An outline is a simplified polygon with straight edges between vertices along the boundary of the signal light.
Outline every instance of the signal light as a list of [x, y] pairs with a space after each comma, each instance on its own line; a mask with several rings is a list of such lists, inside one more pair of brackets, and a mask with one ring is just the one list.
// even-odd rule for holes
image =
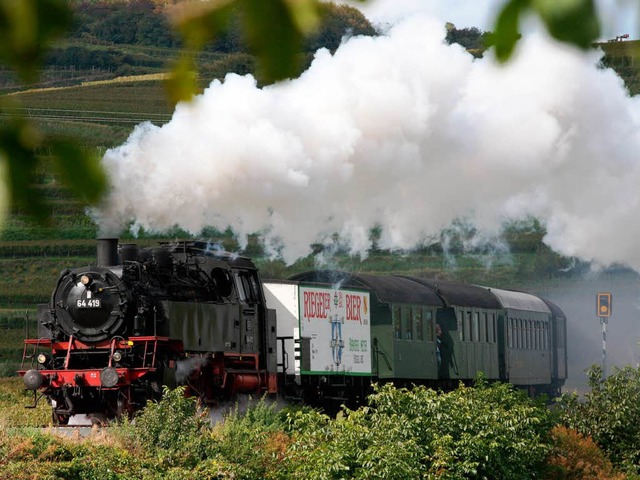
[[610, 317], [612, 313], [612, 297], [611, 293], [607, 292], [605, 293], [597, 293], [596, 298], [596, 315], [599, 317]]

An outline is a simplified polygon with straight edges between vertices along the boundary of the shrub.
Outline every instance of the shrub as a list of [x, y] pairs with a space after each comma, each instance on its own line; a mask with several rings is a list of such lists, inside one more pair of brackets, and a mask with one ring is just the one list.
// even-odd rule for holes
[[208, 446], [208, 457], [215, 460], [218, 466], [224, 465], [228, 474], [237, 479], [276, 478], [280, 462], [284, 457], [290, 443], [290, 436], [284, 432], [285, 422], [282, 415], [275, 404], [267, 404], [264, 400], [260, 400], [257, 404], [250, 406], [244, 414], [239, 413], [237, 408], [228, 413], [222, 422], [215, 425], [212, 430]]
[[14, 480], [38, 479], [93, 480], [119, 480], [144, 478], [139, 473], [151, 470], [155, 465], [144, 463], [111, 437], [94, 431], [89, 440], [78, 437], [63, 437], [56, 434], [30, 430], [17, 431], [11, 434], [4, 434], [0, 431], [0, 478], [10, 478]]
[[582, 399], [575, 393], [565, 394], [558, 399], [558, 409], [562, 423], [593, 439], [607, 454], [614, 465], [624, 467], [628, 472], [640, 473], [640, 402], [640, 368], [626, 367], [619, 369], [615, 368], [609, 377], [604, 379], [601, 367], [593, 366], [587, 371], [589, 391]]
[[484, 478], [516, 479], [529, 478], [543, 471], [552, 444], [549, 432], [552, 425], [551, 414], [543, 404], [533, 401], [509, 385], [480, 383], [474, 388], [460, 386], [458, 390], [448, 393], [440, 393], [421, 387], [398, 389], [388, 385], [377, 387], [368, 407], [353, 411], [344, 410], [342, 419], [332, 421], [317, 412], [300, 412], [290, 417], [293, 442], [284, 460], [282, 478], [352, 478], [356, 479], [375, 478], [397, 479], [414, 478], [439, 478], [443, 479]]
[[155, 457], [162, 465], [169, 466], [178, 465], [193, 467], [204, 457], [204, 437], [210, 427], [210, 423], [205, 413], [198, 411], [196, 399], [192, 397], [185, 397], [185, 387], [170, 389], [165, 387], [162, 400], [158, 402], [149, 401], [147, 405], [135, 418], [134, 423], [130, 424], [126, 422], [121, 426], [120, 434], [142, 453]]
[[554, 446], [552, 454], [549, 461], [550, 471], [547, 476], [548, 480], [623, 480], [625, 476], [614, 471], [611, 463], [604, 453], [595, 443], [592, 439], [564, 426], [555, 426], [552, 431]]

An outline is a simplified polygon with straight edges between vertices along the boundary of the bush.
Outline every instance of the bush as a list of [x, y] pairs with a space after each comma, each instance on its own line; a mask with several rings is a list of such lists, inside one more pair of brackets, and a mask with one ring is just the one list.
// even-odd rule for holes
[[562, 395], [557, 401], [562, 422], [567, 426], [594, 440], [608, 455], [614, 465], [625, 468], [629, 472], [640, 473], [640, 402], [640, 368], [626, 367], [621, 369], [615, 368], [609, 377], [604, 379], [601, 367], [593, 366], [587, 371], [589, 391], [582, 400], [576, 393]]
[[[51, 479], [80, 480], [120, 480], [145, 478], [140, 474], [150, 470], [154, 465], [144, 463], [121, 445], [106, 435], [94, 432], [89, 441], [78, 437], [65, 438], [56, 434], [39, 431], [18, 431], [9, 435], [0, 428], [0, 478], [9, 478], [13, 480]], [[155, 475], [148, 478], [162, 478]]]
[[290, 417], [293, 442], [283, 462], [282, 478], [315, 478], [322, 479], [345, 478], [361, 479], [370, 478], [400, 479], [413, 478], [438, 478], [442, 479], [485, 478], [515, 479], [530, 478], [544, 471], [546, 460], [552, 446], [549, 432], [552, 425], [551, 414], [543, 404], [533, 401], [509, 385], [480, 383], [474, 388], [460, 386], [458, 390], [448, 393], [438, 393], [420, 386], [411, 390], [395, 388], [389, 385], [377, 387], [368, 407], [353, 411], [344, 410], [343, 418], [332, 421], [317, 412], [298, 413]]
[[185, 397], [185, 387], [170, 389], [165, 387], [162, 400], [158, 402], [149, 401], [147, 405], [135, 418], [134, 423], [130, 424], [126, 421], [121, 428], [121, 435], [142, 453], [156, 458], [163, 466], [172, 466], [177, 465], [193, 467], [204, 457], [204, 439], [210, 427], [210, 423], [205, 413], [198, 411], [196, 399], [192, 397]]
[[208, 446], [208, 458], [214, 460], [218, 466], [223, 465], [230, 476], [236, 479], [278, 478], [281, 461], [284, 457], [291, 441], [290, 437], [284, 430], [286, 426], [283, 413], [279, 412], [275, 404], [267, 404], [264, 400], [260, 400], [256, 405], [250, 406], [244, 414], [240, 414], [237, 408], [225, 416], [224, 421], [215, 425], [212, 430]]
[[554, 443], [553, 453], [549, 461], [550, 471], [547, 476], [548, 480], [622, 480], [626, 477], [620, 473], [615, 472], [611, 463], [604, 453], [595, 443], [592, 439], [564, 426], [555, 426], [552, 431]]

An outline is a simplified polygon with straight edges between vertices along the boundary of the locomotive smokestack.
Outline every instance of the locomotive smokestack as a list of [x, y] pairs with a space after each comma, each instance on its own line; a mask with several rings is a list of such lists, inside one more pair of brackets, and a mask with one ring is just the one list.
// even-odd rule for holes
[[102, 266], [104, 267], [116, 265], [118, 264], [118, 255], [117, 251], [118, 245], [118, 238], [99, 238], [97, 241], [97, 266]]

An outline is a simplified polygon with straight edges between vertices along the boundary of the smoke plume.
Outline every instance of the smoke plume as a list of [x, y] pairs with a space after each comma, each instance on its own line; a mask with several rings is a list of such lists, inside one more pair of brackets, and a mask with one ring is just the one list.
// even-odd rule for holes
[[559, 253], [603, 264], [624, 263], [640, 270], [640, 252], [634, 240], [640, 236], [640, 159], [640, 104], [628, 94], [616, 73], [595, 67], [602, 52], [583, 53], [552, 42], [539, 33], [524, 38], [514, 59], [500, 67], [489, 54], [476, 61], [461, 47], [444, 43], [444, 25], [426, 17], [415, 17], [393, 27], [386, 36], [350, 38], [334, 54], [320, 49], [310, 68], [297, 79], [259, 89], [251, 76], [228, 75], [223, 82], [215, 81], [190, 104], [179, 104], [170, 122], [160, 127], [147, 123], [137, 126], [126, 143], [107, 152], [103, 160], [111, 180], [111, 194], [96, 216], [104, 233], [120, 231], [127, 224], [158, 232], [177, 225], [197, 235], [203, 227], [232, 228], [242, 243], [248, 234], [260, 232], [266, 245], [280, 250], [287, 262], [308, 254], [313, 242], [329, 242], [336, 232], [358, 253], [369, 248], [371, 227], [381, 226], [380, 247], [411, 248], [424, 239], [435, 236], [458, 218], [472, 219], [476, 226], [492, 235], [500, 231], [503, 221], [533, 216], [548, 226], [545, 241]]

